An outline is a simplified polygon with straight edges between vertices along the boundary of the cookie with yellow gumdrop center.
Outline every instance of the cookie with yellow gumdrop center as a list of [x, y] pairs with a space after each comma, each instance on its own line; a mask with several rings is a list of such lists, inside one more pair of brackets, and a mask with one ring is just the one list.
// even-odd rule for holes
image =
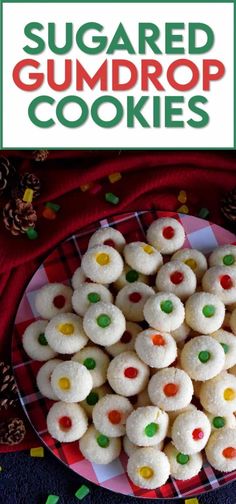
[[118, 279], [121, 274], [123, 270], [123, 261], [121, 255], [114, 248], [107, 245], [96, 245], [95, 247], [89, 248], [82, 258], [81, 265], [83, 271], [85, 275], [89, 277], [92, 281], [96, 283], [107, 284], [114, 282]]
[[196, 275], [198, 282], [201, 281], [202, 277], [206, 271], [207, 269], [207, 262], [206, 258], [203, 253], [196, 249], [192, 249], [186, 248], [187, 249], [182, 249], [175, 252], [171, 258], [171, 262], [172, 260], [177, 261], [175, 260], [180, 261], [191, 268], [195, 275]]
[[135, 270], [145, 275], [151, 275], [155, 274], [162, 265], [163, 261], [161, 254], [153, 246], [144, 242], [138, 241], [127, 244], [124, 249], [124, 255], [126, 263]]
[[66, 402], [79, 402], [83, 400], [88, 396], [92, 389], [93, 384], [91, 375], [87, 368], [79, 363], [71, 361], [64, 361], [56, 366], [52, 373], [51, 378], [51, 383], [53, 391], [58, 398], [59, 399]]
[[45, 332], [45, 336], [49, 344], [53, 349], [59, 353], [64, 354], [72, 354], [79, 351], [85, 346], [88, 341], [88, 336], [85, 334], [82, 323], [82, 320], [79, 316], [72, 313], [66, 313], [60, 314], [52, 318], [46, 327]]
[[129, 477], [134, 484], [142, 488], [150, 489], [154, 489], [159, 487], [165, 484], [170, 474], [170, 465], [167, 456], [156, 448], [154, 447], [145, 447], [137, 450], [132, 454], [128, 460], [127, 471]]
[[201, 404], [206, 410], [215, 415], [227, 415], [235, 411], [236, 411], [236, 378], [235, 376], [224, 371], [218, 375], [214, 378], [203, 383], [200, 390], [200, 400]]

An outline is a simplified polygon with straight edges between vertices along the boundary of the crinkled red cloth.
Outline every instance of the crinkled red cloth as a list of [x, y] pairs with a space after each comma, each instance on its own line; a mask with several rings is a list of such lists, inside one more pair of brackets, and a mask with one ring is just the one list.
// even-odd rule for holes
[[[38, 240], [31, 241], [24, 235], [17, 237], [12, 236], [4, 227], [2, 219], [0, 223], [0, 328], [1, 357], [10, 360], [11, 330], [18, 304], [26, 284], [45, 255], [58, 243], [79, 228], [83, 227], [95, 220], [100, 219], [115, 212], [143, 209], [154, 207], [165, 210], [175, 210], [181, 205], [177, 200], [179, 190], [184, 189], [187, 193], [190, 213], [197, 215], [202, 206], [210, 210], [210, 219], [216, 223], [226, 225], [220, 211], [220, 200], [225, 193], [236, 186], [236, 159], [235, 152], [229, 151], [80, 151], [50, 151], [48, 159], [43, 162], [35, 162], [31, 151], [12, 151], [1, 153], [11, 159], [21, 172], [32, 171], [40, 177], [42, 184], [42, 193], [36, 204], [38, 215], [37, 229], [39, 234]], [[47, 220], [41, 216], [44, 202], [53, 201], [60, 204], [61, 208], [55, 221]], [[100, 181], [101, 189], [95, 194], [80, 191], [80, 186], [88, 183]], [[121, 197], [119, 205], [114, 206], [104, 200], [104, 194], [109, 191]], [[122, 179], [112, 185], [106, 176], [114, 172], [122, 172]], [[29, 431], [27, 443], [22, 443], [17, 448], [22, 449], [39, 442]], [[1, 446], [0, 451], [9, 449], [5, 446]], [[23, 415], [19, 407], [17, 414]], [[15, 414], [14, 410], [6, 415]]]

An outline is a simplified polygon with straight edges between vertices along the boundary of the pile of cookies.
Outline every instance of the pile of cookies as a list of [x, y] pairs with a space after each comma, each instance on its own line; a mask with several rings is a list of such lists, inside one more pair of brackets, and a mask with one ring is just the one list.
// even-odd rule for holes
[[183, 248], [185, 237], [183, 225], [175, 218], [159, 218], [149, 226], [145, 242], [126, 243], [124, 236], [117, 230], [109, 227], [100, 229], [91, 237], [79, 268], [75, 271], [71, 281], [72, 287], [59, 283], [46, 284], [36, 293], [35, 306], [40, 318], [28, 326], [23, 336], [23, 348], [32, 360], [45, 361], [37, 374], [37, 385], [41, 394], [53, 402], [47, 416], [47, 428], [52, 437], [62, 442], [79, 441], [79, 448], [84, 457], [93, 463], [108, 464], [119, 456], [122, 446], [128, 457], [127, 471], [131, 480], [140, 487], [152, 489], [164, 484], [170, 476], [182, 480], [190, 479], [201, 470], [204, 450], [209, 463], [216, 469], [222, 471], [236, 471], [236, 246], [223, 246], [213, 251], [208, 259], [198, 250]]

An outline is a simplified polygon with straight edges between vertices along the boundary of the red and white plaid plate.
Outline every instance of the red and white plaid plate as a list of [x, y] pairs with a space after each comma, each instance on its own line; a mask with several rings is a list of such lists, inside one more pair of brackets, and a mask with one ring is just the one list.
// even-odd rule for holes
[[166, 484], [155, 490], [145, 490], [135, 486], [129, 479], [126, 472], [127, 456], [122, 452], [119, 458], [109, 465], [97, 465], [85, 460], [79, 450], [79, 442], [62, 443], [55, 441], [46, 431], [46, 415], [53, 402], [43, 397], [37, 390], [35, 378], [42, 363], [30, 360], [23, 350], [22, 343], [22, 335], [26, 327], [38, 318], [34, 305], [35, 296], [39, 288], [49, 282], [62, 282], [68, 285], [74, 271], [80, 264], [81, 256], [86, 250], [89, 238], [98, 227], [112, 226], [121, 231], [125, 236], [128, 242], [144, 239], [145, 231], [152, 221], [158, 217], [169, 216], [177, 218], [183, 224], [186, 234], [185, 247], [196, 248], [207, 254], [220, 245], [227, 244], [236, 244], [236, 236], [224, 229], [205, 220], [186, 215], [167, 212], [148, 211], [117, 215], [94, 224], [78, 233], [59, 245], [48, 257], [36, 272], [29, 283], [23, 296], [17, 312], [13, 337], [12, 350], [12, 362], [21, 402], [31, 423], [42, 441], [51, 451], [57, 457], [74, 471], [92, 482], [118, 493], [151, 499], [191, 497], [216, 488], [236, 479], [236, 471], [229, 473], [221, 473], [216, 471], [205, 461], [201, 472], [195, 477], [187, 481], [180, 481], [170, 478]]

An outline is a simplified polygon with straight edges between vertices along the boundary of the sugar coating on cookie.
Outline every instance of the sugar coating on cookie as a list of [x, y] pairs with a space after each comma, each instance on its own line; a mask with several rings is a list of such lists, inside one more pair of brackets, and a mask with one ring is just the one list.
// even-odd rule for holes
[[174, 411], [186, 407], [191, 402], [193, 393], [193, 387], [191, 379], [186, 372], [180, 369], [171, 367], [158, 371], [150, 380], [148, 387], [148, 392], [152, 403], [156, 405], [160, 408], [166, 411]]
[[224, 371], [220, 374], [214, 378], [203, 383], [201, 387], [200, 394], [200, 401], [203, 407], [208, 411], [213, 414], [218, 415], [226, 415], [236, 411], [236, 378], [235, 376]]
[[160, 331], [171, 332], [179, 328], [184, 321], [185, 315], [185, 311], [184, 306], [180, 299], [174, 294], [170, 293], [160, 292], [150, 297], [146, 302], [143, 311], [145, 320], [149, 323], [150, 326]]
[[125, 397], [115, 394], [108, 394], [101, 399], [100, 399], [94, 407], [92, 415], [94, 425], [98, 431], [107, 436], [112, 437], [118, 437], [124, 435], [126, 431], [126, 424], [127, 418], [131, 413], [133, 411], [133, 407], [130, 401]]
[[104, 228], [98, 229], [91, 237], [88, 244], [88, 248], [95, 247], [93, 246], [100, 245], [106, 245], [115, 248], [121, 254], [126, 243], [126, 241], [124, 237], [121, 232], [114, 228], [110, 227], [106, 227]]
[[189, 455], [200, 452], [206, 445], [210, 435], [211, 431], [211, 427], [210, 422], [206, 415], [201, 411], [196, 409], [196, 410], [186, 412], [179, 415], [175, 420], [172, 426], [171, 433], [173, 443], [177, 449], [181, 452]]
[[40, 316], [46, 319], [50, 319], [57, 315], [61, 313], [70, 312], [72, 308], [71, 299], [73, 290], [71, 288], [61, 283], [50, 283], [43, 286], [37, 293], [35, 297], [35, 307]]
[[210, 413], [205, 410], [206, 411], [204, 411], [208, 418], [211, 424], [211, 428], [212, 432], [222, 430], [228, 428], [236, 428], [236, 418], [234, 414], [235, 413], [231, 413], [226, 415], [214, 415]]
[[189, 267], [190, 267], [196, 276], [196, 277], [199, 282], [207, 269], [207, 262], [206, 258], [203, 253], [196, 249], [189, 249], [185, 248], [187, 249], [182, 249], [175, 252], [171, 258], [171, 260], [177, 261], [181, 261], [182, 262]]
[[54, 392], [60, 400], [67, 402], [78, 402], [84, 400], [92, 390], [93, 383], [91, 375], [87, 368], [79, 363], [71, 361], [64, 361], [56, 366], [52, 373], [51, 378], [51, 382], [52, 388]]
[[103, 385], [102, 386], [93, 388], [89, 394], [84, 400], [80, 402], [81, 405], [85, 411], [89, 419], [92, 419], [92, 412], [94, 407], [100, 399], [106, 395], [107, 394], [111, 393], [111, 389], [107, 383]]
[[204, 381], [213, 378], [223, 370], [225, 363], [225, 355], [224, 350], [218, 341], [210, 336], [203, 335], [201, 336], [197, 336], [189, 340], [184, 346], [181, 353], [181, 366], [193, 380]]
[[23, 347], [28, 356], [32, 359], [39, 361], [45, 361], [54, 357], [58, 354], [49, 344], [48, 340], [45, 335], [45, 330], [47, 326], [48, 322], [43, 320], [37, 320], [29, 325], [24, 332], [22, 337], [22, 341]]
[[[140, 446], [138, 446], [131, 442], [127, 435], [126, 434], [123, 438], [123, 447], [124, 451], [127, 455], [129, 457], [138, 449], [140, 449]], [[163, 448], [164, 442], [162, 441], [154, 445], [153, 446], [153, 447], [161, 451]]]
[[72, 357], [72, 361], [78, 362], [82, 364], [87, 368], [90, 373], [92, 377], [93, 383], [93, 387], [98, 387], [102, 385], [106, 382], [107, 378], [107, 371], [110, 360], [108, 356], [102, 349], [95, 346], [86, 346]]
[[118, 293], [116, 298], [115, 303], [123, 312], [127, 320], [137, 322], [144, 320], [144, 316], [143, 312], [146, 301], [154, 294], [154, 290], [149, 286], [140, 282], [133, 282], [135, 283], [126, 286], [121, 289]]
[[210, 438], [205, 450], [208, 461], [215, 469], [224, 472], [228, 472], [236, 470], [236, 429], [226, 428], [228, 429], [218, 431], [213, 433]]
[[141, 273], [130, 267], [129, 265], [125, 264], [122, 272], [119, 278], [114, 282], [114, 286], [117, 291], [128, 285], [132, 284], [137, 281], [140, 282], [147, 284], [149, 283], [149, 276]]
[[58, 352], [62, 354], [72, 354], [78, 351], [84, 347], [88, 341], [88, 337], [83, 330], [83, 326], [81, 318], [79, 316], [72, 313], [65, 313], [54, 316], [48, 324], [45, 330], [45, 335], [48, 342], [53, 349]]
[[165, 439], [167, 434], [169, 421], [168, 414], [164, 411], [161, 410], [157, 407], [152, 405], [148, 406], [140, 407], [133, 411], [128, 417], [126, 423], [126, 433], [131, 442], [138, 446], [151, 446], [155, 445]]
[[86, 431], [88, 426], [88, 422], [87, 417], [82, 407], [78, 404], [70, 403], [66, 403], [61, 401], [53, 404], [50, 409], [47, 416], [47, 427], [48, 431], [54, 439], [56, 439], [61, 442], [70, 442], [78, 440], [84, 435]]
[[234, 309], [230, 317], [230, 327], [233, 333], [236, 335], [236, 309]]
[[58, 359], [51, 359], [42, 365], [39, 370], [37, 374], [36, 379], [37, 386], [41, 394], [49, 399], [54, 400], [58, 400], [57, 396], [54, 392], [51, 385], [51, 375], [56, 366], [62, 362], [62, 360]]
[[121, 255], [114, 248], [107, 245], [96, 245], [95, 247], [89, 248], [82, 258], [81, 264], [84, 274], [90, 278], [93, 282], [98, 283], [105, 284], [114, 282], [118, 279], [121, 274], [123, 270], [123, 261]]
[[190, 411], [196, 410], [197, 409], [195, 405], [191, 403], [185, 407], [174, 411], [170, 411], [168, 412], [169, 420], [169, 429], [168, 427], [167, 437], [170, 437], [171, 439], [171, 429], [174, 422], [177, 417], [178, 416], [183, 413]]
[[232, 245], [225, 245], [215, 249], [210, 255], [209, 258], [209, 263], [210, 267], [217, 266], [236, 266], [236, 246]]
[[119, 341], [126, 328], [126, 323], [125, 318], [121, 310], [116, 306], [110, 303], [101, 302], [91, 305], [89, 309], [86, 312], [83, 321], [83, 325], [85, 333], [87, 334], [91, 341], [100, 345], [105, 346], [113, 344]]
[[186, 302], [185, 307], [185, 316], [186, 322], [193, 330], [203, 334], [209, 334], [218, 330], [221, 326], [224, 320], [225, 312], [225, 307], [222, 301], [214, 294], [203, 292], [197, 292], [190, 297]]
[[156, 448], [152, 447], [145, 447], [137, 450], [132, 454], [128, 460], [127, 471], [129, 477], [134, 484], [142, 488], [152, 489], [157, 488], [165, 484], [170, 474], [170, 465], [167, 456]]
[[108, 346], [106, 346], [106, 351], [111, 355], [114, 357], [125, 351], [134, 350], [134, 346], [136, 338], [137, 335], [142, 331], [142, 327], [136, 323], [127, 321], [126, 324], [126, 328], [124, 332], [118, 342], [112, 345]]
[[221, 345], [224, 351], [225, 355], [225, 363], [223, 369], [227, 369], [232, 368], [235, 364], [236, 366], [236, 340], [235, 335], [234, 335], [230, 332], [226, 331], [222, 329], [219, 329], [219, 330], [211, 334], [212, 337], [218, 341]]
[[71, 283], [74, 290], [78, 289], [85, 283], [89, 280], [90, 281], [83, 272], [81, 266], [75, 270], [71, 279]]
[[196, 277], [191, 268], [180, 261], [170, 261], [161, 267], [157, 274], [156, 281], [156, 286], [158, 291], [166, 292], [170, 292], [174, 294], [184, 301], [191, 295], [195, 292], [197, 283]]
[[184, 481], [192, 478], [197, 475], [200, 471], [203, 463], [203, 461], [201, 453], [195, 453], [191, 455], [188, 455], [179, 451], [171, 441], [165, 448], [163, 452], [167, 455], [170, 465], [170, 473], [172, 477], [178, 480], [182, 480]]
[[174, 362], [177, 356], [177, 348], [176, 343], [173, 337], [168, 333], [158, 332], [154, 329], [147, 329], [139, 333], [135, 341], [135, 349], [137, 353], [141, 360], [151, 367], [158, 368], [162, 368], [167, 367]]
[[95, 464], [108, 464], [114, 460], [119, 456], [121, 449], [121, 440], [119, 437], [115, 438], [111, 438], [98, 432], [92, 424], [84, 435], [80, 440], [79, 444], [80, 450], [84, 458]]
[[101, 301], [109, 303], [113, 303], [113, 297], [111, 293], [108, 288], [101, 284], [91, 283], [84, 283], [79, 289], [75, 290], [72, 296], [72, 305], [75, 312], [80, 316], [84, 316], [88, 308], [92, 305], [96, 303]]
[[236, 267], [222, 266], [214, 266], [207, 270], [202, 279], [202, 286], [204, 291], [212, 293], [217, 295], [222, 302], [227, 305], [235, 302], [236, 296]]
[[147, 241], [160, 252], [164, 254], [172, 254], [183, 246], [185, 239], [185, 232], [183, 227], [175, 218], [164, 217], [156, 220], [150, 225], [147, 231]]
[[183, 322], [180, 327], [175, 330], [171, 332], [172, 337], [174, 338], [178, 346], [178, 347], [182, 348], [183, 345], [186, 339], [189, 335], [191, 330], [189, 326], [185, 323], [187, 322]]
[[138, 241], [127, 244], [124, 249], [124, 255], [126, 263], [135, 270], [146, 275], [152, 275], [156, 273], [163, 263], [163, 259], [160, 253], [154, 247], [149, 244], [139, 241]]
[[108, 381], [113, 390], [118, 394], [129, 397], [135, 395], [144, 390], [147, 385], [149, 377], [149, 369], [147, 365], [139, 359], [136, 353], [131, 351], [127, 351], [120, 354], [115, 357], [110, 363], [108, 369], [107, 375]]

